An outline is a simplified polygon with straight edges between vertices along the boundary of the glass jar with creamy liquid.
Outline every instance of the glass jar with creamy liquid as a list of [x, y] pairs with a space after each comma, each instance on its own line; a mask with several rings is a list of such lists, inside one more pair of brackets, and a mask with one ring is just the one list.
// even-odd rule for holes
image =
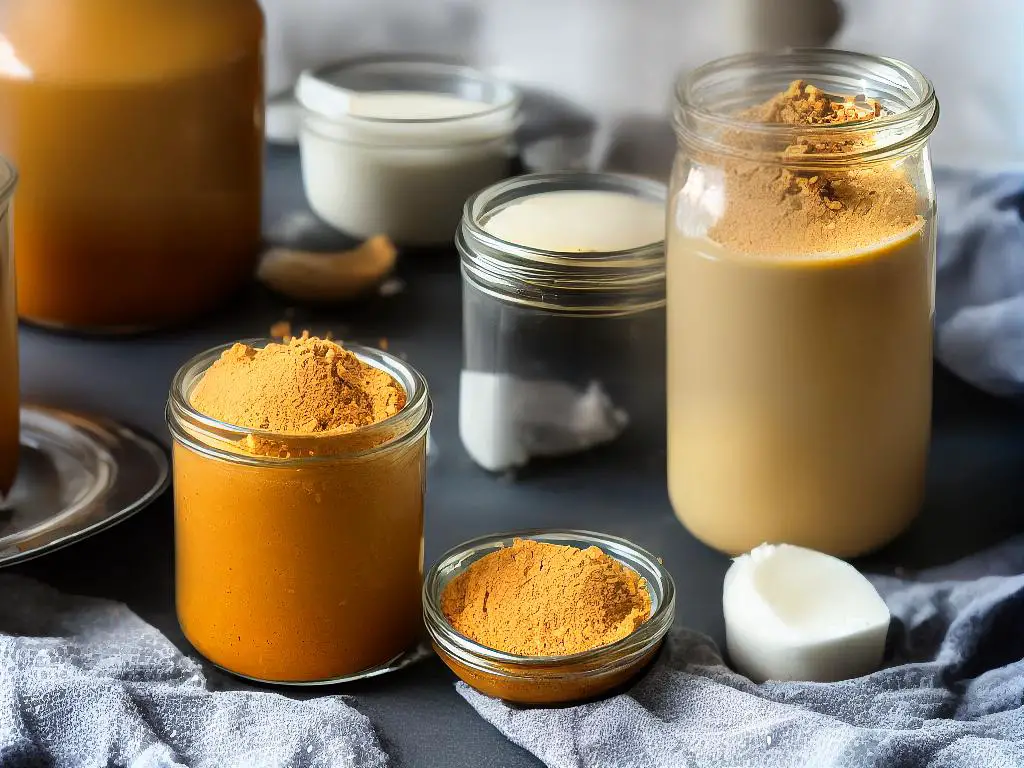
[[11, 158], [23, 176], [13, 227], [18, 262], [18, 299], [20, 316], [40, 326], [115, 333], [174, 324], [210, 309], [250, 276], [259, 249], [263, 145], [263, 13], [254, 0], [9, 0], [0, 5], [0, 152]]
[[895, 60], [832, 50], [800, 50], [729, 58], [700, 67], [680, 81], [675, 122], [679, 145], [670, 194], [667, 241], [668, 357], [668, 472], [670, 497], [677, 516], [697, 538], [731, 555], [765, 542], [789, 542], [841, 556], [857, 556], [884, 545], [910, 525], [922, 502], [930, 429], [935, 253], [935, 203], [927, 141], [938, 119], [938, 104], [931, 83], [912, 67]]
[[455, 243], [461, 256], [463, 287], [463, 367], [460, 379], [459, 428], [463, 446], [476, 464], [491, 472], [516, 471], [535, 459], [563, 457], [621, 440], [633, 447], [651, 445], [652, 435], [664, 435], [665, 293], [664, 215], [666, 187], [654, 180], [608, 173], [561, 172], [529, 174], [498, 182], [468, 199]]

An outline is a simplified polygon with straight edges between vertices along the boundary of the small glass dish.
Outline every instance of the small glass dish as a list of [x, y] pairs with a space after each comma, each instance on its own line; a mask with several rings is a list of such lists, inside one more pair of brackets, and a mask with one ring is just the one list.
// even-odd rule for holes
[[[673, 624], [675, 611], [675, 587], [671, 576], [658, 558], [624, 539], [600, 533], [576, 530], [528, 530], [523, 532], [494, 534], [471, 540], [447, 552], [432, 568], [425, 579], [423, 593], [424, 622], [437, 654], [459, 678], [481, 693], [513, 703], [527, 705], [555, 705], [594, 699], [620, 688], [637, 677], [656, 656], [666, 633]], [[447, 584], [483, 556], [512, 544], [516, 538], [581, 548], [596, 546], [646, 579], [651, 602], [651, 617], [627, 637], [612, 644], [578, 654], [547, 657], [524, 657], [495, 650], [479, 644], [454, 630], [441, 611], [441, 596]]]

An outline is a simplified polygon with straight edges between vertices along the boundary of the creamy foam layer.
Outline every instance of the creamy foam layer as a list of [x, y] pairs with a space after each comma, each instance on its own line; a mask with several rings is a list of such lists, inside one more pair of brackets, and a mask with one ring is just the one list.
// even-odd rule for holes
[[350, 114], [356, 117], [387, 120], [414, 120], [447, 119], [476, 115], [492, 109], [492, 104], [463, 98], [449, 94], [407, 91], [381, 91], [379, 92], [362, 92], [352, 95], [349, 107]]
[[497, 211], [482, 225], [485, 231], [506, 241], [532, 248], [566, 253], [593, 252], [611, 252], [633, 249], [661, 241], [664, 237], [664, 206], [661, 202], [623, 193], [598, 190], [565, 190], [547, 192], [526, 197]]

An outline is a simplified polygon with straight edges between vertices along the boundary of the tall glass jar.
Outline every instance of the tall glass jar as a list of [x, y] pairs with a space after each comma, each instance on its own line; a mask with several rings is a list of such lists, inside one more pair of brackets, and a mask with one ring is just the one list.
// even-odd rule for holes
[[[649, 446], [652, 433], [661, 438], [664, 415], [664, 186], [650, 180], [612, 174], [556, 173], [526, 175], [499, 182], [468, 199], [456, 240], [462, 263], [463, 291], [463, 367], [460, 384], [460, 433], [464, 447], [478, 466], [499, 473], [524, 466], [533, 458], [569, 455], [620, 439]], [[503, 211], [512, 214], [497, 228]]]
[[131, 331], [171, 324], [210, 309], [250, 276], [259, 247], [262, 172], [263, 14], [256, 0], [9, 0], [0, 5], [0, 152], [11, 158], [24, 177], [14, 221], [14, 243], [18, 254], [18, 296], [20, 316], [42, 326], [101, 332]]
[[0, 507], [13, 484], [18, 464], [19, 450], [19, 370], [15, 267], [11, 247], [10, 226], [12, 197], [18, 182], [17, 173], [9, 163], [0, 158]]
[[679, 141], [670, 194], [667, 257], [668, 343], [668, 472], [670, 496], [677, 516], [696, 537], [731, 555], [768, 541], [799, 544], [841, 556], [855, 556], [883, 546], [908, 526], [922, 502], [930, 429], [935, 252], [935, 200], [927, 142], [939, 116], [933, 87], [920, 72], [896, 60], [831, 50], [799, 50], [776, 54], [733, 57], [706, 65], [680, 80], [675, 123]]

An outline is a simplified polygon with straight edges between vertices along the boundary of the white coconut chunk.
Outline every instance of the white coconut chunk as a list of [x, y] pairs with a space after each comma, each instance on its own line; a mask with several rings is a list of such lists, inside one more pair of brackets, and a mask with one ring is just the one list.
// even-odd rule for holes
[[724, 577], [723, 602], [728, 652], [735, 669], [758, 683], [767, 680], [832, 682], [861, 676], [878, 669], [882, 661], [890, 619], [889, 609], [868, 580], [851, 565], [835, 557], [797, 546], [764, 544], [735, 560]]

